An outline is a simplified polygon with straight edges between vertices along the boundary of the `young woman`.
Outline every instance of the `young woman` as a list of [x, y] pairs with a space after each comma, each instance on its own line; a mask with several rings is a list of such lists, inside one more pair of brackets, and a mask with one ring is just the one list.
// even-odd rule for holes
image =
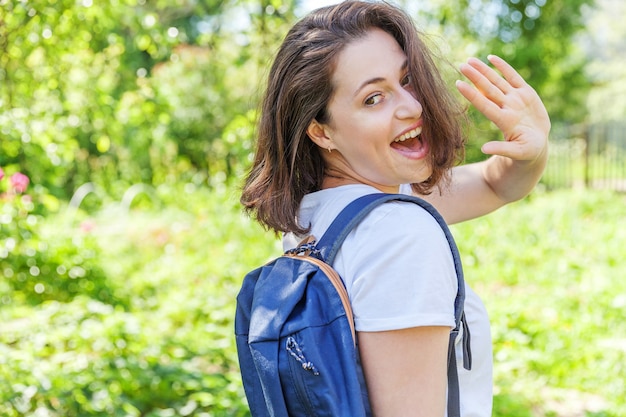
[[[374, 192], [413, 193], [431, 201], [449, 223], [472, 219], [526, 195], [537, 183], [546, 163], [549, 120], [541, 99], [502, 58], [488, 57], [503, 76], [473, 57], [460, 70], [474, 85], [457, 81], [459, 92], [500, 128], [506, 141], [484, 144], [483, 151], [494, 156], [482, 163], [458, 166], [465, 142], [460, 123], [463, 110], [446, 87], [426, 45], [407, 14], [387, 3], [348, 1], [311, 12], [291, 29], [280, 48], [271, 69], [260, 117], [256, 157], [240, 198], [245, 207], [264, 227], [283, 234], [286, 248], [308, 234], [320, 237], [340, 210], [357, 197]], [[457, 288], [451, 254], [442, 232], [434, 220], [415, 204], [388, 203], [374, 210], [348, 236], [333, 265], [345, 281], [355, 316], [359, 352], [374, 416], [441, 416], [445, 415], [447, 338], [453, 321], [453, 302]], [[467, 287], [465, 312], [472, 335], [473, 370], [459, 369], [462, 416], [490, 416], [492, 396], [491, 345], [488, 316], [478, 296]]]

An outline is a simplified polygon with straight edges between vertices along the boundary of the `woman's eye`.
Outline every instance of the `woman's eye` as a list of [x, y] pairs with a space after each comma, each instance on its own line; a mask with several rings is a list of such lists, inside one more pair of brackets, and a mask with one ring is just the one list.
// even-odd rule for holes
[[378, 104], [382, 99], [382, 94], [378, 93], [368, 97], [364, 102], [366, 106], [370, 106]]
[[408, 74], [401, 80], [401, 84], [403, 87], [410, 86], [412, 77]]

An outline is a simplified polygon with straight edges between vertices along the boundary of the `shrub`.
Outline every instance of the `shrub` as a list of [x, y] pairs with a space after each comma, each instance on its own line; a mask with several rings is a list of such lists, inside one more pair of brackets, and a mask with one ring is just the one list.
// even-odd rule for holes
[[41, 202], [47, 198], [36, 191], [32, 194], [26, 194], [29, 183], [28, 177], [18, 172], [14, 173], [7, 182], [5, 176], [3, 171], [0, 177], [0, 186], [6, 186], [0, 198], [0, 270], [6, 279], [3, 284], [11, 291], [5, 291], [0, 301], [4, 305], [15, 303], [37, 304], [47, 300], [68, 301], [80, 294], [84, 294], [94, 299], [109, 303], [121, 302], [116, 297], [98, 260], [96, 244], [93, 238], [85, 234], [57, 234], [45, 237], [40, 227], [44, 218], [41, 213], [46, 211]]
[[[41, 415], [71, 417], [86, 416], [167, 416], [182, 415], [243, 416], [247, 413], [241, 403], [240, 389], [234, 376], [236, 370], [222, 367], [212, 361], [214, 351], [219, 349], [199, 326], [191, 331], [180, 331], [173, 319], [151, 312], [127, 312], [80, 295], [68, 303], [46, 302], [23, 318], [14, 318], [4, 322], [0, 350], [0, 415], [7, 416]], [[192, 341], [196, 337], [202, 338], [203, 342]]]

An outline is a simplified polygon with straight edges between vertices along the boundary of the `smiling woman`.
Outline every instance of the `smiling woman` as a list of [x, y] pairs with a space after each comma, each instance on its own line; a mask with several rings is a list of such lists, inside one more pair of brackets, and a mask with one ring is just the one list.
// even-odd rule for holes
[[429, 144], [420, 137], [422, 129], [422, 105], [416, 99], [408, 68], [407, 57], [393, 37], [383, 30], [373, 29], [362, 38], [351, 43], [338, 55], [336, 67], [332, 80], [336, 88], [328, 107], [329, 121], [325, 124], [313, 119], [307, 132], [312, 141], [322, 149], [337, 150], [326, 156], [327, 174], [322, 184], [323, 189], [350, 184], [366, 184], [388, 193], [397, 193], [399, 184], [425, 182], [433, 173], [429, 158]]
[[[463, 113], [445, 84], [424, 40], [405, 11], [384, 2], [347, 1], [310, 12], [289, 31], [273, 62], [260, 116], [255, 161], [244, 186], [241, 202], [262, 225], [284, 235], [284, 247], [289, 250], [308, 234], [321, 237], [338, 213], [356, 198], [373, 193], [414, 193], [430, 200], [450, 223], [480, 216], [526, 194], [536, 183], [545, 165], [549, 120], [539, 97], [507, 63], [493, 56], [489, 59], [503, 75], [473, 57], [460, 70], [475, 86], [458, 81], [458, 91], [500, 128], [507, 142], [486, 143], [483, 151], [497, 155], [482, 163], [457, 167], [465, 141], [461, 127]], [[454, 325], [454, 307], [457, 285], [454, 263], [448, 242], [434, 219], [418, 206], [394, 202], [377, 207], [350, 232], [332, 264], [343, 279], [353, 309], [361, 368], [364, 375], [362, 390], [367, 409], [377, 416], [443, 416], [446, 411], [446, 369], [449, 332]], [[480, 298], [467, 286], [465, 304], [465, 325], [471, 329], [472, 371], [464, 368], [462, 341], [469, 341], [468, 332], [456, 342], [462, 416], [491, 416], [492, 367], [489, 319]]]

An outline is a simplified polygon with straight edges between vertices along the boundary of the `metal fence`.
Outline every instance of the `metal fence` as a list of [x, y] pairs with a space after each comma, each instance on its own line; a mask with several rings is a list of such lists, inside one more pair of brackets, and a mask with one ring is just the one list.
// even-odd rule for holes
[[543, 178], [542, 183], [549, 189], [568, 187], [582, 187], [612, 190], [626, 192], [626, 122], [608, 122], [595, 124], [560, 127], [553, 129], [550, 142], [550, 159]]

